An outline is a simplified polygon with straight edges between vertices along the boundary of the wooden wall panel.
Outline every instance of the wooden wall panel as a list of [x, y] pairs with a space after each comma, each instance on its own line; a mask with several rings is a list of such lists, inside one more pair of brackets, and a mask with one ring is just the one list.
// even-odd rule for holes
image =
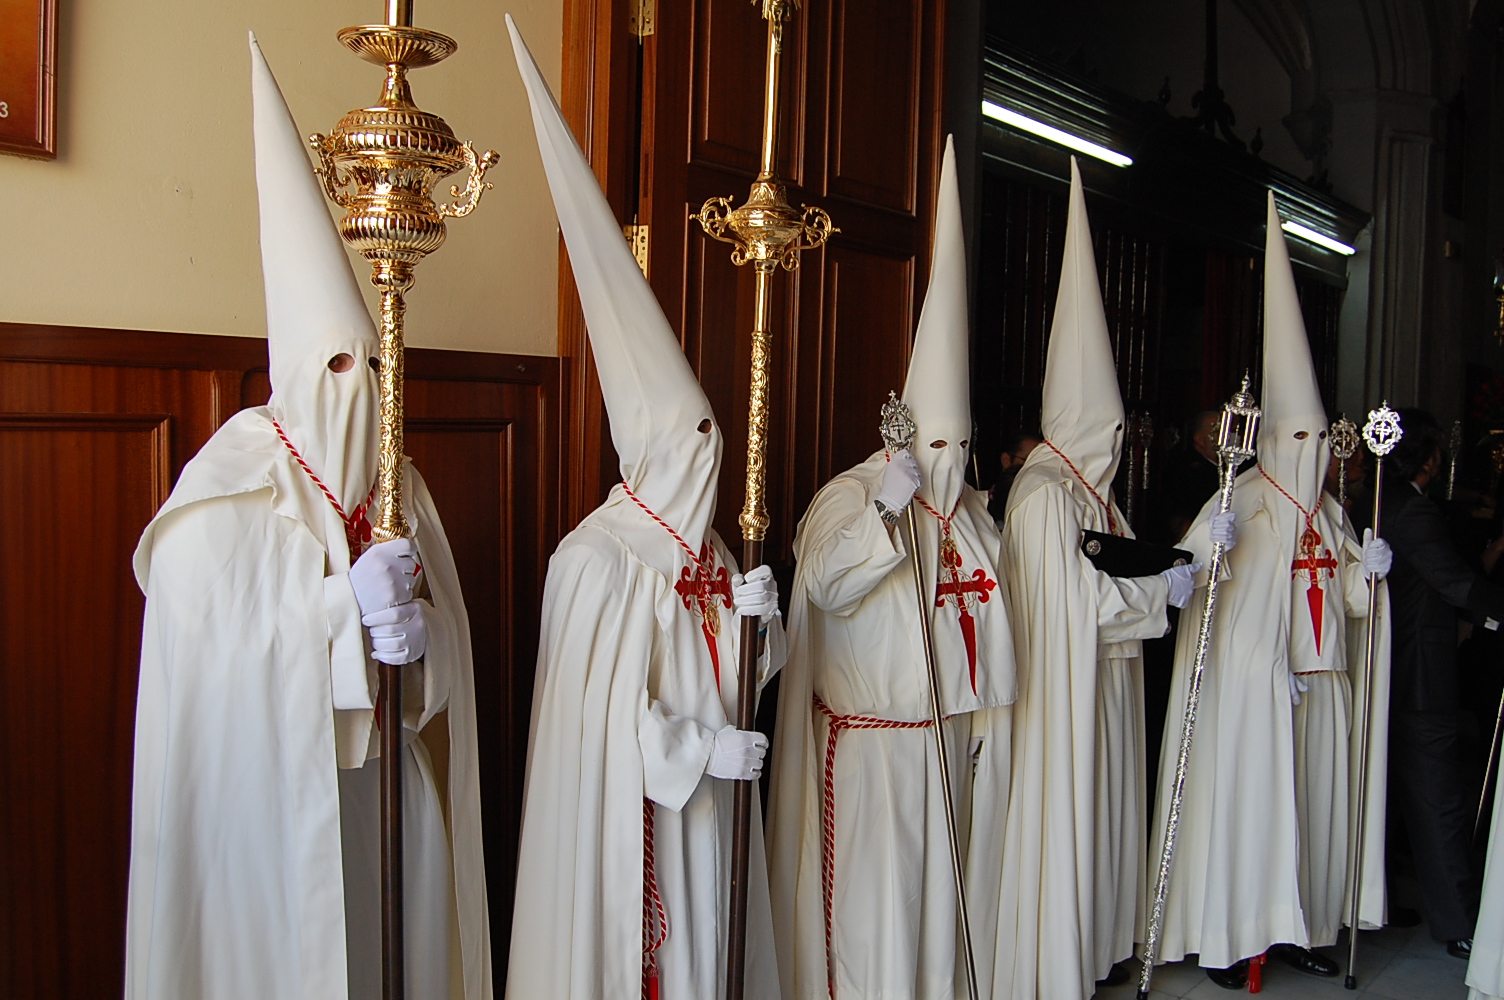
[[6, 609], [0, 635], [0, 703], [8, 707], [0, 738], [0, 857], [7, 859], [0, 880], [0, 993], [14, 997], [93, 997], [119, 994], [128, 842], [130, 802], [135, 683], [143, 603], [129, 566], [135, 538], [167, 494], [170, 417], [164, 414], [0, 413], [0, 542], [12, 571], [0, 576], [0, 605]]
[[[183, 465], [230, 414], [267, 397], [265, 342], [251, 339], [0, 324], [0, 541], [16, 567], [0, 586], [5, 625], [0, 631], [0, 697], [11, 710], [0, 738], [0, 858], [0, 995], [48, 1000], [118, 996], [121, 990], [135, 692], [143, 602], [130, 570], [130, 553]], [[431, 487], [455, 553], [471, 622], [476, 667], [486, 848], [497, 968], [505, 965], [542, 580], [559, 528], [561, 364], [552, 358], [415, 350], [408, 353], [409, 451]]]
[[861, 462], [882, 446], [878, 429], [880, 408], [890, 389], [902, 392], [912, 334], [906, 319], [914, 313], [914, 260], [893, 258], [838, 248], [831, 251], [824, 300], [822, 355], [827, 368], [818, 384], [824, 389], [818, 439], [825, 445], [815, 470], [816, 489], [832, 474]]
[[925, 40], [921, 0], [832, 0], [827, 10], [830, 21], [827, 52], [832, 79], [827, 90], [830, 158], [826, 194], [906, 214], [915, 212], [919, 145], [926, 121], [921, 114]]

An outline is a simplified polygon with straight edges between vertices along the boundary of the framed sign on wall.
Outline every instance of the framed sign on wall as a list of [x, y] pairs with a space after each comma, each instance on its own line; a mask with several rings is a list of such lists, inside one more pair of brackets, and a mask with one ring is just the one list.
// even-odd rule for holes
[[55, 126], [56, 110], [56, 0], [0, 0], [0, 152], [50, 159], [56, 156]]

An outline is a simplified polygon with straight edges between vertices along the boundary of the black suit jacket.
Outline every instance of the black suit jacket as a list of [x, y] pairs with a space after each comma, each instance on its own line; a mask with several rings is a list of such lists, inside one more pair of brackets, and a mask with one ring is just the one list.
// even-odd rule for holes
[[1441, 509], [1407, 482], [1385, 487], [1381, 517], [1382, 534], [1394, 551], [1394, 562], [1388, 578], [1392, 617], [1392, 709], [1414, 711], [1455, 711], [1461, 707], [1457, 663], [1457, 611], [1469, 612], [1481, 626], [1488, 617], [1504, 622], [1504, 589], [1476, 573], [1457, 549]]

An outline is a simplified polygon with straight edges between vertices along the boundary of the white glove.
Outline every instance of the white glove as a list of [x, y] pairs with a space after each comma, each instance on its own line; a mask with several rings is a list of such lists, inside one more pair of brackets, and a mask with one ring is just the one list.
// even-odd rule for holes
[[768, 738], [760, 732], [739, 730], [733, 725], [727, 725], [715, 734], [712, 752], [706, 765], [705, 772], [712, 777], [730, 780], [755, 780], [760, 776], [768, 745]]
[[885, 467], [881, 486], [876, 499], [888, 510], [898, 512], [906, 508], [921, 485], [922, 479], [917, 461], [907, 448], [893, 454]]
[[1299, 677], [1293, 672], [1288, 674], [1289, 686], [1290, 694], [1292, 705], [1299, 705], [1301, 702], [1301, 695], [1309, 690], [1308, 685], [1299, 679]]
[[411, 602], [416, 578], [419, 571], [416, 547], [412, 539], [403, 538], [372, 545], [351, 567], [348, 577], [363, 616]]
[[409, 601], [409, 602], [364, 615], [361, 622], [369, 631], [373, 646], [372, 658], [387, 664], [402, 665], [421, 659], [425, 652], [428, 639], [424, 610], [425, 601]]
[[739, 573], [730, 577], [733, 605], [737, 615], [744, 617], [764, 617], [778, 612], [778, 589], [770, 567], [765, 564], [757, 567], [744, 576]]
[[1375, 538], [1371, 528], [1365, 529], [1362, 550], [1362, 565], [1365, 573], [1378, 579], [1384, 578], [1391, 569], [1393, 556], [1391, 546], [1381, 538]]
[[1232, 550], [1236, 543], [1235, 534], [1236, 512], [1231, 510], [1213, 515], [1209, 523], [1211, 541], [1215, 544], [1220, 542], [1224, 548], [1224, 552]]
[[1204, 567], [1200, 562], [1187, 565], [1173, 566], [1159, 574], [1168, 582], [1168, 603], [1177, 608], [1184, 608], [1189, 602], [1194, 590], [1194, 575]]

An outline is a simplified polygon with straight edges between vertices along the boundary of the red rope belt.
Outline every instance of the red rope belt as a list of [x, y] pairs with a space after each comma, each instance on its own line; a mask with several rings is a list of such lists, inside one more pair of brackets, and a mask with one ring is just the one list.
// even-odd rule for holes
[[835, 835], [835, 796], [834, 773], [839, 732], [848, 729], [929, 729], [933, 723], [929, 720], [920, 722], [900, 721], [861, 716], [842, 716], [835, 714], [817, 695], [813, 698], [816, 709], [826, 717], [829, 725], [826, 744], [823, 781], [821, 870], [824, 905], [824, 925], [827, 967], [827, 987], [831, 1000], [835, 998], [835, 984], [832, 925]]
[[642, 934], [643, 940], [643, 960], [642, 971], [644, 1000], [658, 1000], [658, 975], [655, 952], [667, 941], [668, 927], [665, 910], [658, 888], [655, 865], [655, 807], [651, 800], [643, 798], [644, 859]]

